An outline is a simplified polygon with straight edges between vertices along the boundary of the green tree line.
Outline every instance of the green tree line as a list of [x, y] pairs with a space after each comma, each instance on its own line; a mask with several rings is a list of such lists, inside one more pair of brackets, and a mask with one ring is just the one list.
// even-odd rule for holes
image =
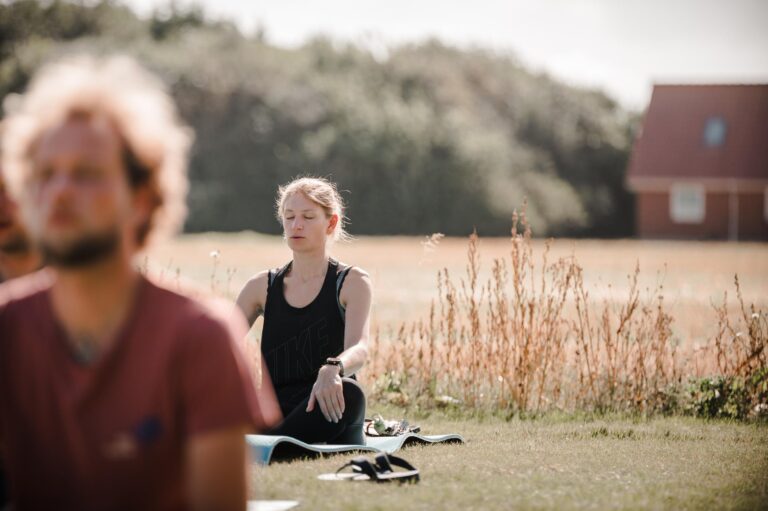
[[327, 176], [338, 183], [347, 202], [352, 234], [466, 234], [476, 227], [481, 235], [501, 235], [509, 233], [511, 214], [527, 197], [529, 218], [537, 234], [610, 237], [632, 235], [632, 197], [624, 190], [624, 175], [637, 117], [601, 91], [570, 87], [547, 75], [529, 71], [510, 54], [478, 49], [457, 49], [435, 40], [390, 47], [384, 57], [360, 45], [318, 37], [292, 50], [270, 44], [263, 30], [251, 35], [241, 33], [232, 22], [209, 20], [200, 7], [180, 8], [172, 4], [144, 19], [116, 1], [80, 2], [20, 0], [0, 3], [0, 95], [23, 91], [34, 70], [47, 61], [70, 53], [128, 53], [162, 76], [169, 85], [183, 117], [196, 133], [190, 168], [191, 187], [186, 231], [206, 230], [280, 232], [272, 210], [277, 186], [303, 174]]

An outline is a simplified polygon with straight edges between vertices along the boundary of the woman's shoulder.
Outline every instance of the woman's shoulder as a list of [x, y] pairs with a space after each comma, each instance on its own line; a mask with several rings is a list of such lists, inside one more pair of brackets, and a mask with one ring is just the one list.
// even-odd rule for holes
[[238, 301], [239, 303], [243, 299], [247, 299], [250, 301], [257, 300], [260, 298], [265, 297], [268, 285], [269, 272], [273, 270], [264, 270], [252, 276], [244, 285], [239, 294]]
[[339, 262], [337, 271], [337, 275], [342, 273], [342, 272], [346, 271], [346, 275], [345, 280], [354, 279], [367, 279], [370, 277], [367, 271], [360, 267], [359, 266], [351, 265], [345, 263]]
[[340, 292], [340, 297], [344, 303], [349, 298], [353, 299], [371, 294], [372, 288], [370, 277], [367, 271], [357, 266], [350, 266], [344, 279]]
[[237, 297], [236, 302], [248, 320], [251, 325], [259, 315], [263, 314], [266, 304], [269, 285], [270, 273], [276, 274], [278, 270], [263, 270], [250, 278], [245, 284]]
[[347, 278], [369, 280], [370, 276], [367, 271], [361, 268], [356, 266], [352, 266], [348, 271]]
[[263, 270], [253, 275], [245, 284], [246, 287], [262, 287], [265, 289], [270, 283], [270, 279], [274, 279], [278, 274], [285, 271], [290, 267], [290, 263], [279, 267]]
[[243, 289], [250, 288], [256, 288], [267, 285], [270, 271], [271, 272], [275, 270], [268, 269], [259, 272], [250, 277], [246, 283]]

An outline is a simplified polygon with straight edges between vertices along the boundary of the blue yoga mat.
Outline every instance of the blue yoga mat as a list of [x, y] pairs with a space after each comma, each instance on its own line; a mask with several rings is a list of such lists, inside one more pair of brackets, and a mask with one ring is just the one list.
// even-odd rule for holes
[[299, 505], [299, 501], [281, 500], [249, 500], [247, 504], [247, 511], [286, 511], [294, 508]]
[[411, 433], [390, 437], [366, 437], [366, 445], [342, 444], [308, 444], [294, 438], [286, 436], [264, 435], [246, 435], [246, 440], [250, 448], [253, 462], [262, 465], [268, 465], [271, 461], [292, 459], [302, 457], [319, 457], [323, 455], [356, 451], [379, 452], [392, 453], [404, 447], [411, 445], [441, 443], [464, 443], [463, 436], [456, 434], [434, 435], [420, 435]]

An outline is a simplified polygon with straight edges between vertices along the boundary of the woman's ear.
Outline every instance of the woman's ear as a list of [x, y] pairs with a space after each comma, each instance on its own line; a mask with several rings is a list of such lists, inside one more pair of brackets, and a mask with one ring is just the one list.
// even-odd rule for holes
[[330, 217], [328, 226], [326, 232], [329, 235], [333, 233], [338, 223], [339, 219], [339, 215], [338, 214], [334, 214]]

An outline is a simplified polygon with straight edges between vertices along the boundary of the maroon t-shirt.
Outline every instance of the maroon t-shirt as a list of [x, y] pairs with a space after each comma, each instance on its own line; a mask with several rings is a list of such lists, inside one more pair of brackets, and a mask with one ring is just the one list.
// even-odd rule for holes
[[142, 277], [131, 313], [111, 347], [91, 365], [82, 365], [73, 358], [64, 333], [53, 313], [50, 294], [53, 275], [45, 271], [0, 285], [0, 442], [4, 447], [4, 464], [9, 477], [11, 499], [21, 509], [185, 509], [184, 446], [193, 435], [248, 424], [254, 431], [265, 430], [281, 418], [268, 380], [257, 391], [238, 343], [245, 337], [245, 321], [239, 322], [223, 304], [204, 304], [156, 286]]

